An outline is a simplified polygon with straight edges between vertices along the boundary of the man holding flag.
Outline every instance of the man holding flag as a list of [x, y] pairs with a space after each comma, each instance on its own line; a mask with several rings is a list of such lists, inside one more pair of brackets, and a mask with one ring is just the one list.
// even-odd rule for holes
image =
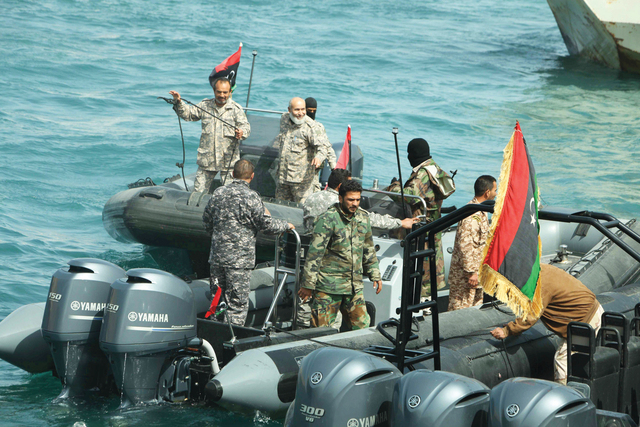
[[179, 117], [187, 121], [202, 121], [202, 132], [199, 145], [197, 159], [198, 168], [195, 179], [195, 192], [211, 192], [211, 185], [217, 173], [221, 172], [221, 180], [224, 185], [232, 181], [231, 168], [240, 157], [238, 142], [245, 139], [250, 135], [250, 125], [241, 106], [231, 99], [231, 94], [234, 86], [241, 53], [242, 43], [237, 51], [215, 68], [209, 77], [210, 83], [214, 91], [215, 99], [205, 99], [196, 105], [189, 105], [182, 101], [180, 94], [176, 91], [169, 91], [176, 102], [174, 108]]
[[504, 158], [500, 178], [500, 185], [488, 240], [483, 255], [483, 263], [480, 270], [479, 279], [485, 292], [506, 303], [518, 317], [503, 328], [496, 328], [490, 332], [497, 340], [519, 334], [528, 329], [540, 318], [546, 327], [563, 338], [563, 343], [558, 349], [554, 358], [555, 381], [565, 384], [567, 375], [567, 355], [566, 336], [568, 322], [575, 321], [589, 323], [597, 332], [603, 310], [592, 292], [571, 275], [554, 266], [540, 263], [541, 251], [538, 218], [538, 191], [535, 170], [518, 122], [512, 137], [504, 151]]

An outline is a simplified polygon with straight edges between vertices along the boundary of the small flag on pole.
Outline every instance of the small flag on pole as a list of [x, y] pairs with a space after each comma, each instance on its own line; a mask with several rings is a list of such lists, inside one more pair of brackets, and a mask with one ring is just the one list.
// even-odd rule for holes
[[351, 128], [349, 124], [348, 128], [346, 138], [340, 154], [340, 156], [336, 164], [336, 168], [343, 169], [348, 169], [347, 166], [349, 165], [351, 140]]
[[540, 316], [543, 307], [539, 288], [541, 245], [539, 235], [538, 210], [538, 190], [534, 166], [529, 154], [519, 123], [516, 123], [514, 132], [504, 151], [504, 155], [499, 182], [499, 189], [488, 239], [485, 246], [479, 278], [485, 292], [507, 304], [517, 316], [526, 320], [530, 316], [536, 318]]
[[220, 301], [222, 292], [221, 287], [218, 286], [214, 295], [209, 309], [205, 315], [206, 320], [207, 319], [211, 316], [215, 314]]
[[240, 43], [238, 51], [230, 56], [217, 66], [214, 69], [211, 73], [209, 77], [209, 82], [212, 87], [217, 79], [225, 77], [229, 79], [231, 86], [232, 92], [235, 88], [236, 77], [241, 55], [242, 43]]

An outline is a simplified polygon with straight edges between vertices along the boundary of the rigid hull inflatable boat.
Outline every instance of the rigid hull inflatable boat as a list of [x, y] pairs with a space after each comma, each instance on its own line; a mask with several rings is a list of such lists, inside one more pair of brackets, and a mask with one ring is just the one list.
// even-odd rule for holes
[[[202, 221], [203, 212], [211, 196], [206, 193], [193, 191], [195, 173], [183, 178], [177, 175], [158, 185], [148, 178], [129, 185], [129, 189], [117, 193], [108, 200], [103, 209], [102, 218], [104, 227], [113, 238], [124, 243], [140, 243], [152, 247], [175, 248], [186, 251], [194, 271], [198, 277], [208, 277], [208, 258], [211, 237], [205, 231]], [[255, 176], [249, 187], [259, 192], [271, 215], [275, 218], [288, 220], [300, 231], [303, 227], [302, 209], [299, 203], [288, 202], [274, 199], [278, 164], [278, 154], [277, 137], [279, 133], [279, 117], [246, 114], [252, 128], [251, 136], [239, 145], [240, 157], [251, 161], [255, 167]], [[365, 194], [366, 201], [364, 207], [395, 216], [400, 214], [399, 208], [378, 196], [376, 201], [373, 194]], [[257, 238], [257, 256], [259, 261], [272, 261], [274, 256], [273, 249], [274, 237], [260, 233]], [[351, 168], [354, 179], [362, 180], [363, 158], [358, 146], [354, 144], [351, 148]], [[321, 182], [325, 184], [331, 171], [325, 166], [320, 175]], [[334, 144], [334, 150], [339, 156], [343, 144]], [[215, 177], [213, 187], [221, 186], [220, 178]]]
[[[249, 316], [245, 328], [203, 318], [211, 298], [207, 281], [199, 280], [188, 283], [168, 273], [151, 269], [134, 269], [127, 272], [105, 261], [86, 259], [73, 260], [53, 276], [47, 302], [19, 308], [0, 323], [0, 357], [29, 372], [54, 371], [64, 385], [60, 397], [74, 396], [95, 388], [116, 387], [122, 395], [122, 406], [150, 402], [207, 399], [225, 407], [283, 413], [294, 399], [300, 363], [311, 351], [328, 346], [360, 350], [384, 347], [402, 325], [396, 320], [402, 303], [405, 249], [399, 240], [377, 235], [374, 239], [383, 277], [383, 291], [377, 296], [366, 279], [364, 289], [373, 325], [381, 320], [377, 327], [343, 333], [331, 328], [296, 330], [292, 327], [293, 296], [300, 267], [300, 257], [288, 265], [276, 251], [276, 267], [257, 268], [253, 273]], [[489, 330], [514, 318], [504, 306], [494, 305], [442, 313], [446, 306], [446, 292], [440, 292], [432, 317], [416, 317], [412, 327], [415, 338], [407, 341], [406, 352], [419, 352], [437, 342], [442, 356], [437, 367], [431, 359], [415, 364], [419, 368], [436, 368], [474, 378], [491, 387], [508, 378], [524, 376], [551, 380], [551, 362], [558, 340], [540, 324], [516, 339], [504, 343], [490, 339]], [[606, 311], [621, 313], [624, 319], [634, 316], [635, 303], [640, 302], [640, 291], [634, 283], [638, 276], [640, 240], [636, 221], [628, 221], [628, 227], [607, 215], [579, 212], [540, 210], [543, 262], [552, 262], [569, 270], [596, 293]], [[492, 210], [492, 205], [468, 205], [416, 231], [423, 235], [446, 229], [477, 209]], [[453, 231], [443, 233], [444, 250], [453, 246]], [[287, 235], [296, 255], [301, 253], [298, 239]], [[629, 235], [611, 232], [608, 227], [618, 226]]]

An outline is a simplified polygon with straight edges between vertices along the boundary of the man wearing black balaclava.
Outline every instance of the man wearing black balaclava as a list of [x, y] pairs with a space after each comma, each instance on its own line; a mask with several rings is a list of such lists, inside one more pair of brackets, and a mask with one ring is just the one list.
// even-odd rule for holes
[[[410, 141], [407, 148], [409, 162], [413, 168], [412, 173], [404, 186], [404, 193], [419, 196], [425, 200], [427, 210], [423, 213], [423, 207], [421, 202], [412, 205], [412, 216], [425, 215], [427, 224], [441, 217], [441, 208], [443, 200], [451, 194], [444, 195], [439, 186], [433, 183], [447, 175], [432, 159], [428, 142], [420, 137]], [[436, 267], [437, 289], [445, 287], [444, 261], [441, 238], [441, 233], [437, 233], [435, 238], [436, 250]], [[431, 296], [429, 261], [425, 258], [421, 296], [423, 301]]]
[[[315, 120], [317, 108], [317, 101], [311, 97], [305, 98], [306, 114], [309, 118], [313, 119], [315, 124], [314, 129], [318, 138], [322, 141], [325, 147], [327, 161], [331, 170], [335, 168], [337, 162], [337, 158], [332, 146], [327, 136], [324, 126], [319, 122]], [[319, 191], [321, 188], [318, 178], [315, 183], [316, 191]]]

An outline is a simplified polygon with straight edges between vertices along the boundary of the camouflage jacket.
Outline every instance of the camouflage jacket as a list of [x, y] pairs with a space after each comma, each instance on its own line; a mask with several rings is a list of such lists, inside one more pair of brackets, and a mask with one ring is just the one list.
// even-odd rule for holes
[[425, 214], [427, 223], [434, 221], [442, 216], [440, 212], [442, 204], [442, 200], [438, 200], [428, 174], [425, 167], [432, 164], [439, 168], [433, 159], [429, 159], [412, 169], [412, 174], [404, 185], [404, 193], [421, 197], [425, 200], [427, 208], [427, 213], [422, 212], [423, 208], [422, 203], [418, 201], [416, 205], [416, 199], [407, 199], [412, 206], [412, 213], [414, 217], [418, 215]]
[[270, 235], [288, 230], [288, 225], [286, 221], [273, 218], [265, 213], [265, 207], [258, 193], [251, 189], [246, 181], [234, 179], [232, 182], [215, 190], [204, 211], [203, 218], [204, 228], [212, 235], [209, 262], [213, 265], [234, 268], [253, 268], [255, 263], [255, 256], [256, 236], [259, 231]]
[[[339, 202], [338, 198], [340, 194], [335, 190], [327, 187], [327, 190], [314, 193], [307, 198], [303, 205], [303, 215], [305, 231], [310, 233], [313, 229], [315, 219], [321, 214], [325, 212], [333, 205]], [[401, 220], [388, 215], [383, 215], [369, 211], [370, 222], [372, 227], [388, 230], [396, 229], [402, 226]]]
[[351, 218], [345, 216], [337, 203], [317, 218], [304, 269], [302, 281], [302, 287], [332, 294], [352, 294], [363, 289], [363, 275], [367, 275], [372, 281], [381, 280], [379, 268], [374, 246], [368, 213], [359, 208]]
[[[489, 223], [487, 213], [479, 211], [459, 222], [455, 237], [454, 246], [451, 261], [449, 276], [449, 284], [452, 280], [457, 281], [460, 279], [466, 285], [469, 275], [478, 272], [482, 258], [482, 254], [486, 241], [489, 230]], [[479, 202], [474, 198], [469, 204], [476, 204]]]
[[324, 150], [326, 154], [326, 159], [329, 165], [330, 169], [335, 169], [337, 162], [337, 158], [334, 150], [329, 140], [324, 127], [320, 122], [314, 121], [314, 129], [318, 138], [322, 140], [323, 145], [325, 146]]
[[[186, 121], [202, 121], [202, 130], [196, 163], [204, 170], [217, 171], [226, 170], [234, 165], [240, 157], [238, 143], [235, 138], [235, 129], [199, 109], [184, 102], [179, 102], [173, 107], [179, 116]], [[205, 99], [196, 106], [215, 115], [225, 121], [234, 125], [243, 131], [242, 141], [250, 135], [250, 125], [242, 108], [239, 104], [230, 99], [223, 107], [217, 107], [214, 99]]]
[[325, 160], [327, 156], [326, 150], [327, 146], [323, 137], [317, 136], [318, 129], [313, 120], [307, 116], [304, 116], [304, 123], [297, 125], [292, 122], [288, 112], [282, 115], [280, 122], [280, 133], [277, 138], [279, 147], [280, 156], [278, 174], [278, 181], [282, 183], [291, 183], [295, 184], [305, 182], [310, 182], [318, 171], [310, 164], [315, 156], [321, 161]]

